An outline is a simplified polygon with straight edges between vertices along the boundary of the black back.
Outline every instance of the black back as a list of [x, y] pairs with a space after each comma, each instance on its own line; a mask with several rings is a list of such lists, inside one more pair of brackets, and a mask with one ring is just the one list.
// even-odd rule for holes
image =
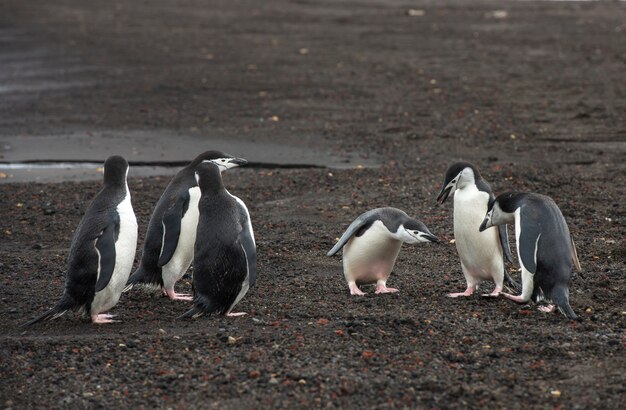
[[[521, 230], [518, 246], [521, 259], [527, 269], [535, 274], [534, 278], [535, 290], [533, 294], [534, 300], [542, 291], [549, 300], [554, 300], [553, 294], [555, 290], [561, 291], [569, 286], [573, 264], [573, 253], [570, 232], [564, 217], [555, 202], [548, 196], [532, 193], [524, 193], [508, 192], [499, 196], [496, 200], [504, 212], [512, 213], [519, 209]], [[535, 246], [536, 248], [536, 263], [535, 260]]]
[[210, 163], [204, 163], [197, 167], [200, 188], [202, 193], [199, 204], [199, 220], [194, 255], [194, 269], [193, 282], [195, 307], [207, 314], [216, 313], [225, 314], [235, 301], [242, 288], [243, 283], [248, 273], [247, 259], [240, 240], [240, 234], [243, 228], [239, 206], [236, 199], [225, 190], [218, 167]]
[[126, 193], [126, 176], [128, 168], [128, 164], [125, 159], [119, 156], [112, 156], [107, 159], [104, 165], [104, 187], [91, 202], [77, 228], [71, 244], [69, 253], [64, 296], [72, 300], [76, 307], [84, 306], [87, 312], [95, 295], [99, 261], [96, 245], [101, 251], [103, 275], [107, 272], [111, 272], [115, 262], [114, 244], [119, 234], [119, 216], [116, 209], [125, 197]]
[[[180, 232], [180, 221], [187, 211], [189, 204], [189, 190], [197, 185], [195, 177], [195, 168], [205, 160], [221, 158], [231, 158], [231, 155], [218, 151], [211, 150], [200, 154], [188, 165], [179, 171], [172, 179], [158, 201], [151, 216], [149, 224], [146, 232], [141, 261], [138, 270], [133, 273], [129, 279], [129, 283], [149, 283], [163, 286], [162, 271], [162, 266], [166, 264], [169, 258], [160, 258], [163, 243], [163, 222], [172, 228], [171, 235], [177, 239]], [[177, 246], [177, 241], [168, 241], [169, 248], [163, 250], [170, 258]]]
[[391, 207], [384, 207], [370, 210], [363, 213], [356, 218], [348, 227], [339, 240], [327, 254], [327, 256], [331, 256], [338, 252], [350, 239], [353, 236], [361, 237], [376, 221], [381, 221], [390, 232], [397, 232], [402, 224], [406, 229], [417, 230], [433, 235], [422, 222], [409, 217], [405, 212], [399, 209]]

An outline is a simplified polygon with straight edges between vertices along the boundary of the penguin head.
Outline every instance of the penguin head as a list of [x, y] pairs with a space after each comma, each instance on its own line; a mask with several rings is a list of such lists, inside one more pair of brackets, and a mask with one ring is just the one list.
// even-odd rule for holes
[[411, 244], [423, 242], [439, 242], [439, 239], [431, 233], [424, 223], [413, 219], [409, 219], [400, 225], [397, 232], [393, 235], [395, 238], [407, 243]]
[[219, 168], [220, 172], [222, 172], [228, 169], [236, 167], [247, 164], [249, 162], [243, 158], [225, 157], [221, 157], [219, 158], [203, 160], [202, 163], [210, 163], [214, 164]]
[[508, 223], [515, 221], [515, 211], [517, 208], [514, 203], [515, 194], [511, 192], [507, 192], [500, 195], [494, 199], [491, 199], [488, 204], [487, 212], [485, 218], [479, 227], [479, 231], [482, 232], [490, 227]]
[[233, 156], [227, 153], [220, 151], [214, 150], [210, 150], [202, 153], [197, 156], [190, 164], [191, 167], [195, 169], [196, 166], [206, 160], [216, 159], [221, 158], [232, 158]]
[[446, 173], [443, 186], [437, 198], [437, 201], [442, 204], [444, 203], [450, 194], [454, 193], [456, 189], [462, 189], [471, 184], [475, 184], [480, 177], [480, 174], [475, 166], [467, 162], [458, 162], [449, 167]]
[[116, 155], [108, 157], [104, 164], [104, 185], [125, 185], [129, 168], [129, 164], [123, 157]]

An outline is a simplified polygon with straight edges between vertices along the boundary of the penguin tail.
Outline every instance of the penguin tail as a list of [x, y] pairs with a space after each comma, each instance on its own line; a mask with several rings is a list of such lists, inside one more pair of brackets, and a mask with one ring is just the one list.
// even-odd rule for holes
[[188, 311], [182, 315], [177, 318], [178, 320], [185, 319], [197, 318], [203, 315], [204, 313], [199, 307], [195, 306]]
[[129, 291], [134, 288], [134, 286], [145, 282], [145, 271], [142, 265], [136, 271], [131, 274], [124, 289], [123, 290], [124, 293]]
[[177, 318], [180, 319], [197, 318], [205, 315], [210, 315], [214, 313], [225, 313], [226, 310], [216, 304], [210, 299], [205, 296], [196, 295], [193, 302], [194, 306], [188, 311], [182, 315]]
[[42, 321], [53, 320], [65, 314], [68, 310], [72, 309], [73, 305], [70, 299], [64, 295], [63, 297], [54, 307], [43, 314], [19, 326], [22, 328], [27, 327]]
[[504, 276], [505, 281], [506, 285], [516, 292], [520, 292], [522, 289], [519, 283], [513, 279], [505, 269]]
[[567, 289], [559, 288], [554, 291], [552, 296], [552, 300], [556, 305], [560, 312], [571, 320], [582, 321], [582, 318], [576, 315], [569, 303], [569, 293]]

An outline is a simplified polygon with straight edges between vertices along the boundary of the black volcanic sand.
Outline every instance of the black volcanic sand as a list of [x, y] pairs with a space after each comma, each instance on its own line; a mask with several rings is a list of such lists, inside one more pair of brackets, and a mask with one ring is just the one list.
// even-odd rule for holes
[[[624, 398], [626, 295], [624, 215], [625, 169], [623, 162], [626, 131], [624, 4], [608, 2], [579, 3], [485, 2], [334, 2], [227, 2], [208, 5], [199, 1], [107, 4], [101, 1], [14, 2], [0, 6], [2, 26], [30, 47], [47, 47], [56, 56], [101, 68], [96, 73], [61, 71], [60, 80], [91, 75], [104, 86], [47, 91], [2, 102], [2, 135], [41, 135], [88, 128], [193, 130], [203, 136], [221, 132], [264, 141], [294, 142], [346, 152], [357, 149], [385, 159], [382, 167], [373, 169], [234, 169], [223, 175], [228, 189], [249, 204], [258, 243], [258, 283], [238, 305], [248, 316], [176, 321], [189, 305], [137, 290], [124, 295], [112, 311], [122, 321], [109, 325], [92, 325], [73, 314], [23, 330], [17, 326], [52, 306], [62, 292], [64, 267], [73, 230], [101, 183], [0, 184], [0, 320], [0, 407], [103, 407], [222, 408], [389, 407], [432, 408], [622, 408]], [[461, 158], [476, 163], [497, 193], [512, 189], [549, 194], [560, 206], [575, 238], [584, 273], [573, 278], [570, 293], [572, 307], [584, 320], [581, 324], [500, 298], [447, 299], [445, 293], [465, 289], [452, 237], [452, 204], [434, 202], [448, 164]], [[387, 205], [398, 207], [422, 220], [444, 243], [404, 246], [389, 284], [401, 292], [387, 295], [349, 296], [339, 257], [324, 256], [354, 217], [370, 208]], [[140, 228], [140, 247], [152, 207], [170, 178], [130, 179], [129, 183]], [[184, 278], [177, 290], [190, 292], [190, 281]], [[409, 7], [425, 11], [425, 16], [408, 16]]]

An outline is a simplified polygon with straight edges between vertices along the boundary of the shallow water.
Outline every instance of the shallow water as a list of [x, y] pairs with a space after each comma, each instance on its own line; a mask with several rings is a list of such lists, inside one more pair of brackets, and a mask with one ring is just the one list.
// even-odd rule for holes
[[319, 167], [340, 169], [377, 166], [381, 163], [374, 157], [364, 158], [357, 153], [342, 155], [305, 146], [239, 140], [235, 138], [211, 138], [195, 135], [179, 135], [173, 132], [138, 131], [108, 131], [46, 136], [18, 136], [0, 137], [0, 183], [19, 182], [57, 182], [71, 180], [82, 180], [101, 179], [101, 165], [107, 157], [114, 154], [123, 156], [131, 163], [130, 177], [162, 175], [172, 175], [203, 151], [215, 149], [247, 159], [252, 167], [267, 168], [296, 168]]

